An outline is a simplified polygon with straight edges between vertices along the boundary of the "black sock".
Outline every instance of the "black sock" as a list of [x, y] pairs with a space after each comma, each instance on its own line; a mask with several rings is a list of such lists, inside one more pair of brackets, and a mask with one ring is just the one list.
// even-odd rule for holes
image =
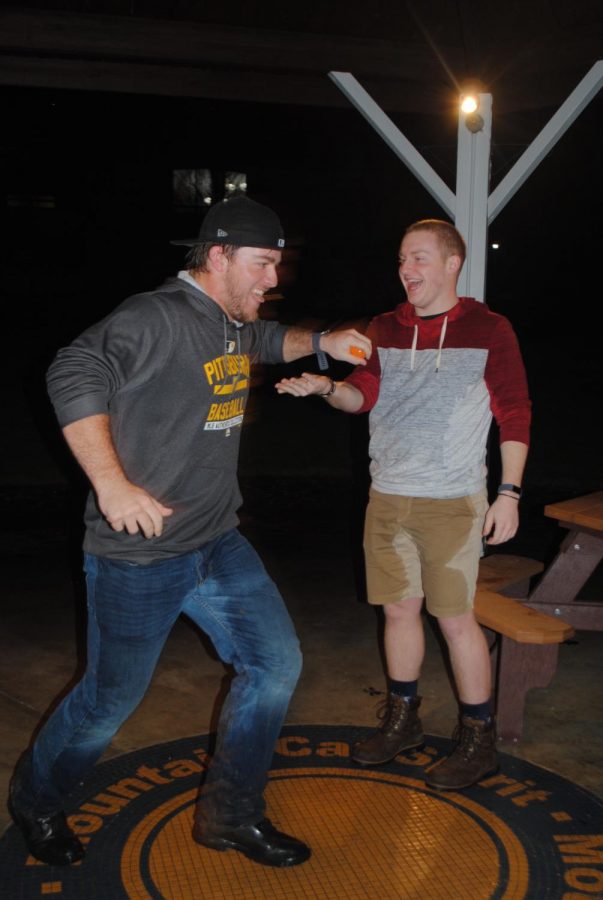
[[398, 681], [388, 678], [388, 691], [398, 696], [401, 696], [408, 700], [413, 699], [417, 696], [418, 688], [418, 680], [412, 681]]
[[485, 721], [489, 721], [492, 717], [491, 701], [486, 701], [478, 704], [469, 704], [461, 702], [460, 707], [461, 716]]

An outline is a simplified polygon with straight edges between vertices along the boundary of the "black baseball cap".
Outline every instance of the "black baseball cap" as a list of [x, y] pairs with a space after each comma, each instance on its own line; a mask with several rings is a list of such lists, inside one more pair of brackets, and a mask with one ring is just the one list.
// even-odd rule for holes
[[203, 221], [197, 238], [171, 241], [173, 245], [193, 246], [197, 244], [209, 242], [217, 244], [263, 248], [282, 249], [285, 245], [284, 232], [280, 221], [275, 212], [268, 207], [246, 197], [234, 197], [217, 203], [209, 209]]

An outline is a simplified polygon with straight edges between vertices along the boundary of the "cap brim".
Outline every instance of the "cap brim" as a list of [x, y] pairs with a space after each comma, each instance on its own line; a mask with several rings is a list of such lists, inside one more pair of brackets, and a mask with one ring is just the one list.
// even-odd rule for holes
[[281, 250], [285, 249], [284, 238], [278, 239], [283, 241], [282, 246], [277, 246], [275, 241], [268, 241], [249, 239], [224, 239], [220, 240], [213, 238], [198, 238], [192, 239], [171, 240], [170, 245], [192, 247], [204, 243], [215, 245], [229, 245], [237, 247], [247, 247], [265, 249], [272, 249]]

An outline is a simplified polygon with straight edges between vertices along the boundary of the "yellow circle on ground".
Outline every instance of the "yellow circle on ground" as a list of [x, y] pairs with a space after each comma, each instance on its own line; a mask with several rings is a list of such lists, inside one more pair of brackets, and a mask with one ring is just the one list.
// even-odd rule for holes
[[220, 853], [195, 845], [190, 834], [196, 789], [179, 795], [150, 812], [132, 832], [122, 853], [121, 873], [125, 891], [131, 900], [151, 900], [159, 895], [166, 900], [266, 900], [302, 900], [320, 898], [355, 900], [450, 900], [454, 898], [489, 899], [502, 885], [504, 900], [519, 900], [527, 895], [528, 865], [524, 850], [512, 831], [494, 814], [460, 794], [440, 794], [425, 789], [423, 782], [397, 775], [341, 769], [295, 769], [273, 771], [267, 794], [269, 814], [275, 826], [307, 842], [314, 852], [309, 862], [286, 870], [259, 866], [235, 851]]

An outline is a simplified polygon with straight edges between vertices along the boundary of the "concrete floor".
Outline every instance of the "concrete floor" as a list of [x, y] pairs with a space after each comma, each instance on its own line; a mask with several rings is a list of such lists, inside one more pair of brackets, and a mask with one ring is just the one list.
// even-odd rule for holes
[[[269, 401], [254, 424], [247, 426], [242, 453], [242, 482], [246, 499], [242, 524], [281, 589], [300, 634], [305, 657], [304, 672], [289, 711], [288, 722], [372, 725], [384, 685], [376, 612], [363, 603], [358, 548], [362, 487], [354, 476], [354, 464], [345, 462], [336, 471], [324, 463], [326, 444], [332, 457], [347, 460], [348, 435], [324, 405], [297, 407], [295, 425], [289, 419], [286, 449], [282, 444], [282, 407], [273, 407]], [[79, 574], [78, 521], [66, 484], [56, 472], [36, 486], [9, 485], [3, 491], [2, 593], [0, 644], [0, 829], [8, 823], [5, 805], [7, 784], [16, 759], [27, 744], [40, 719], [77, 672], [83, 621], [83, 585]], [[561, 646], [558, 671], [550, 688], [533, 690], [528, 696], [524, 738], [519, 746], [503, 745], [501, 749], [553, 770], [603, 798], [603, 680], [601, 676], [603, 633], [580, 633], [572, 643]], [[151, 687], [141, 706], [117, 735], [107, 755], [120, 754], [174, 738], [212, 730], [221, 693], [229, 675], [204, 639], [184, 622], [178, 622], [167, 644]], [[456, 707], [437, 639], [427, 623], [427, 653], [421, 685], [423, 722], [428, 733], [449, 735], [456, 723]], [[506, 549], [544, 559], [556, 537], [554, 525], [543, 518], [535, 492], [519, 537]], [[591, 596], [603, 590], [599, 572], [588, 587]]]

